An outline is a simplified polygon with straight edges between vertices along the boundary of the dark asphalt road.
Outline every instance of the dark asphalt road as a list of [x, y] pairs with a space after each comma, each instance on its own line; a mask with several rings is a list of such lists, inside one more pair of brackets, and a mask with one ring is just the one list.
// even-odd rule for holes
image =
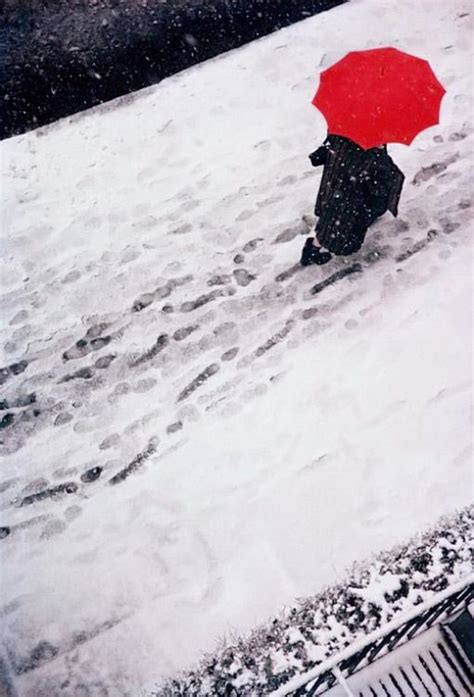
[[346, 0], [216, 0], [209, 2], [193, 0], [42, 0], [4, 0], [0, 13], [0, 139], [18, 134], [152, 84], [185, 68], [312, 15], [340, 4]]

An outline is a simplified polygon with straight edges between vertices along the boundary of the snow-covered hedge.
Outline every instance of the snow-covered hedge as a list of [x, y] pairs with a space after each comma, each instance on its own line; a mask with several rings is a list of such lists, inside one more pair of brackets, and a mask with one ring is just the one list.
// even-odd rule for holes
[[316, 596], [299, 601], [276, 618], [203, 660], [198, 667], [159, 686], [153, 694], [157, 697], [253, 696], [267, 694], [301, 672], [307, 671], [344, 648], [360, 637], [373, 631], [386, 623], [402, 612], [406, 611], [469, 574], [473, 569], [474, 529], [474, 505], [449, 518], [443, 518], [434, 528], [404, 545], [380, 554], [370, 562], [354, 565], [343, 582], [327, 588]]

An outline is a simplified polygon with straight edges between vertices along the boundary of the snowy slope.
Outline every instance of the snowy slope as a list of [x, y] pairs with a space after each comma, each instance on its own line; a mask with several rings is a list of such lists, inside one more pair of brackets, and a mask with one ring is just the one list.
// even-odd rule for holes
[[[4, 656], [18, 673], [20, 695], [87, 695], [130, 695], [199, 658], [226, 633], [245, 631], [297, 597], [312, 593], [338, 578], [352, 561], [394, 544], [471, 500], [469, 416], [471, 339], [470, 174], [473, 137], [469, 111], [469, 3], [359, 0], [304, 22], [169, 79], [122, 101], [1, 144], [4, 194], [2, 252], [8, 263], [2, 279], [3, 414], [1, 503]], [[373, 227], [361, 254], [321, 269], [293, 269], [306, 233], [320, 173], [310, 168], [306, 155], [325, 137], [324, 122], [310, 104], [319, 71], [349, 49], [392, 44], [428, 58], [446, 89], [441, 125], [422, 134], [409, 149], [396, 145], [389, 150], [407, 177], [398, 220], [386, 216]]]

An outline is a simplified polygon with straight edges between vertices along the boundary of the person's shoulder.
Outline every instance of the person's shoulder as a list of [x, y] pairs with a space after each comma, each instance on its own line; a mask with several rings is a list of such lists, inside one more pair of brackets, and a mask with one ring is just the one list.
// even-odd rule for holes
[[340, 146], [344, 144], [351, 144], [356, 145], [355, 143], [346, 137], [334, 134], [328, 134], [325, 143], [330, 146], [335, 147]]
[[387, 164], [389, 165], [392, 171], [400, 174], [403, 175], [403, 174], [397, 165], [388, 153], [385, 153], [386, 159]]
[[406, 176], [403, 173], [388, 154], [389, 153], [385, 153], [385, 156], [381, 162], [381, 166], [386, 174], [389, 178], [402, 184]]
[[390, 155], [388, 153], [386, 149], [382, 149], [374, 148], [373, 151], [374, 156], [379, 162], [383, 166], [390, 168], [396, 168], [396, 166]]

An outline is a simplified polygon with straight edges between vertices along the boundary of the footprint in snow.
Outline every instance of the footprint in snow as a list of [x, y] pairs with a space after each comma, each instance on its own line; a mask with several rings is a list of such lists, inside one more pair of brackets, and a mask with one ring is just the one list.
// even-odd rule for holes
[[256, 279], [256, 276], [252, 275], [245, 269], [240, 269], [240, 268], [233, 271], [234, 278], [239, 286], [245, 287], [249, 285], [253, 281]]

